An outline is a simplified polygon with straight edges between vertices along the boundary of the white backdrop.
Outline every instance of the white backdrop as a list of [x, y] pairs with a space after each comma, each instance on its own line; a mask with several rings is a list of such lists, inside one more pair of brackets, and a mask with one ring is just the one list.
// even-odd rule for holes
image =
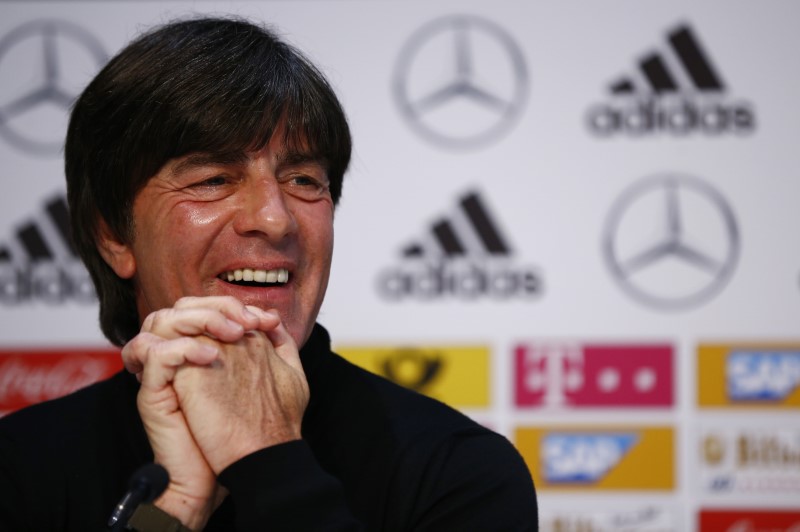
[[[512, 439], [529, 462], [539, 490], [543, 530], [699, 530], [699, 513], [743, 508], [749, 515], [706, 515], [716, 523], [800, 523], [800, 247], [799, 243], [800, 83], [798, 5], [794, 2], [707, 2], [446, 1], [428, 2], [311, 0], [290, 2], [1, 2], [0, 9], [0, 152], [4, 174], [0, 208], [0, 349], [9, 357], [24, 349], [105, 348], [84, 276], [59, 234], [58, 201], [64, 193], [61, 147], [69, 103], [102, 64], [140, 30], [172, 18], [199, 12], [242, 15], [271, 23], [327, 72], [350, 118], [356, 149], [336, 219], [336, 247], [331, 284], [320, 317], [344, 355], [448, 402]], [[478, 226], [495, 237], [481, 241]], [[728, 529], [708, 523], [702, 530]]]

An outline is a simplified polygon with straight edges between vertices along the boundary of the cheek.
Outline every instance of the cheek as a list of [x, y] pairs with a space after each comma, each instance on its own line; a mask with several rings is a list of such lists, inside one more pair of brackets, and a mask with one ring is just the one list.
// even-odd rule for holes
[[218, 223], [225, 213], [220, 208], [213, 208], [209, 205], [200, 205], [193, 205], [178, 209], [179, 213], [179, 217], [185, 220], [185, 225], [195, 228], [199, 228], [208, 227]]
[[[178, 204], [155, 212], [152, 217], [143, 217], [137, 227], [135, 241], [141, 257], [149, 262], [156, 269], [173, 264], [188, 264], [204, 253], [216, 234], [214, 227], [222, 224], [221, 220], [223, 213], [218, 209], [213, 209], [208, 205]], [[142, 265], [146, 270], [148, 265]]]
[[329, 261], [332, 254], [334, 234], [333, 233], [333, 212], [332, 205], [325, 203], [313, 204], [302, 210], [295, 211], [294, 215], [297, 220], [301, 221], [300, 225], [302, 233], [302, 239], [306, 244], [306, 252], [320, 258], [325, 258]]
[[314, 233], [312, 237], [314, 243], [320, 257], [327, 261], [329, 267], [333, 251], [334, 234], [332, 222], [329, 218], [327, 219], [319, 220], [318, 224], [314, 227]]
[[166, 248], [178, 252], [187, 252], [201, 248], [207, 248], [224, 226], [225, 212], [211, 205], [197, 204], [190, 205], [180, 205], [171, 210], [170, 215], [163, 221], [163, 225], [159, 229], [170, 247]]

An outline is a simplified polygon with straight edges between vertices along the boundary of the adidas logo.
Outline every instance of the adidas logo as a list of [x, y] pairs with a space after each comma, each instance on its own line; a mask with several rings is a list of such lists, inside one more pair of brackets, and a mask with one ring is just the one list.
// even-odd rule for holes
[[44, 211], [36, 219], [24, 222], [16, 228], [14, 237], [0, 247], [0, 304], [8, 305], [29, 302], [62, 303], [68, 301], [87, 303], [96, 303], [96, 295], [89, 274], [77, 256], [69, 232], [68, 208], [64, 195], [58, 195], [45, 202]]
[[742, 101], [729, 102], [725, 100], [726, 86], [690, 27], [682, 24], [667, 34], [667, 46], [655, 52], [649, 52], [639, 60], [638, 67], [632, 74], [618, 78], [609, 87], [614, 102], [595, 105], [589, 109], [587, 120], [590, 131], [598, 136], [607, 137], [619, 134], [634, 136], [662, 133], [684, 136], [695, 132], [717, 137], [725, 133], [746, 134], [755, 130], [755, 115], [752, 104]]
[[481, 198], [476, 192], [470, 192], [461, 198], [455, 211], [449, 215], [433, 222], [428, 234], [406, 246], [402, 251], [403, 265], [382, 271], [378, 279], [378, 291], [384, 298], [395, 301], [411, 298], [430, 300], [440, 298], [455, 298], [465, 300], [473, 300], [485, 297], [503, 300], [520, 297], [530, 298], [539, 295], [541, 290], [541, 279], [538, 269], [531, 267], [516, 267], [508, 260], [512, 255], [512, 250], [493, 219]]

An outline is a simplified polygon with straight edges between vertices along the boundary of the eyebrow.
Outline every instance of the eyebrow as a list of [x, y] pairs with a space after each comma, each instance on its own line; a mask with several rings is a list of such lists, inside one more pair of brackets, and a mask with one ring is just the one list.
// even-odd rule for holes
[[240, 165], [246, 163], [249, 159], [245, 153], [239, 152], [211, 153], [202, 152], [200, 153], [194, 153], [187, 156], [173, 167], [172, 171], [172, 175], [179, 175], [185, 172], [198, 168], [211, 165], [227, 165], [236, 164]]
[[[176, 176], [188, 171], [205, 166], [224, 165], [243, 165], [249, 161], [250, 157], [244, 152], [237, 151], [235, 152], [229, 152], [213, 153], [203, 152], [190, 154], [174, 166], [171, 173]], [[294, 150], [282, 150], [277, 153], [277, 161], [279, 166], [289, 166], [310, 163], [317, 163], [327, 170], [327, 162], [325, 158], [306, 152], [301, 152]]]
[[288, 166], [309, 163], [315, 163], [327, 169], [327, 162], [325, 158], [308, 152], [302, 152], [295, 150], [280, 150], [277, 154], [277, 161], [279, 166]]

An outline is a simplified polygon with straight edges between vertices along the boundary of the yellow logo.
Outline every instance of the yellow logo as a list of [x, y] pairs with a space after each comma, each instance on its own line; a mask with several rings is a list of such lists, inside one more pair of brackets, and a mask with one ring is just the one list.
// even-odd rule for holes
[[700, 344], [697, 351], [698, 403], [700, 407], [723, 408], [800, 408], [800, 344], [766, 344], [744, 343], [742, 344]]
[[485, 407], [489, 405], [489, 350], [485, 347], [472, 347], [442, 346], [429, 348], [403, 347], [394, 348], [380, 347], [338, 347], [335, 351], [354, 364], [403, 386], [434, 398], [458, 408]]
[[673, 429], [669, 427], [637, 426], [612, 427], [606, 428], [569, 426], [559, 427], [518, 427], [515, 434], [515, 443], [530, 470], [538, 490], [674, 490], [674, 440]]

